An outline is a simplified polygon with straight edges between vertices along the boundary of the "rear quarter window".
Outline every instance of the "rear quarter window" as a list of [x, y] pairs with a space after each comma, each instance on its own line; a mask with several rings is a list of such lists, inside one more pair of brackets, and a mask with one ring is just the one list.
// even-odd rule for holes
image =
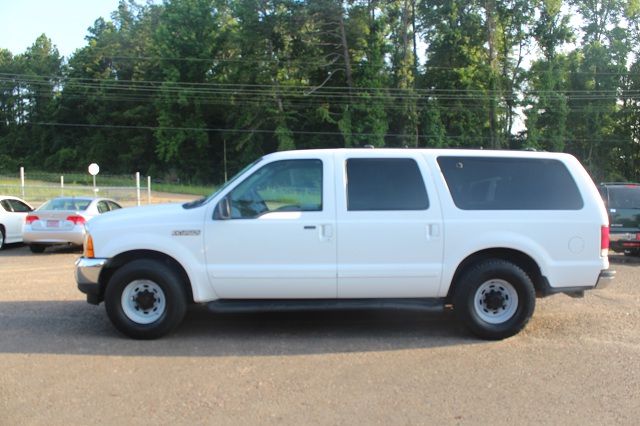
[[584, 203], [576, 184], [565, 165], [560, 160], [546, 159], [489, 157], [442, 156], [437, 160], [449, 188], [454, 202], [458, 208], [465, 210], [578, 210], [583, 209]]

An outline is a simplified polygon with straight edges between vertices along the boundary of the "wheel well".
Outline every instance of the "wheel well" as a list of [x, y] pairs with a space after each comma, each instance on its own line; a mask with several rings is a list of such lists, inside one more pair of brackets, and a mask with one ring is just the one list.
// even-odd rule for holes
[[543, 294], [545, 287], [545, 279], [537, 263], [528, 255], [518, 250], [503, 248], [494, 248], [480, 251], [473, 254], [464, 259], [457, 268], [447, 295], [447, 301], [450, 302], [452, 298], [459, 279], [464, 273], [467, 270], [479, 262], [489, 259], [501, 259], [512, 263], [519, 267], [529, 276], [533, 283], [537, 294]]
[[191, 284], [188, 276], [185, 270], [180, 263], [173, 258], [163, 253], [150, 250], [136, 250], [122, 253], [110, 260], [107, 267], [101, 272], [99, 280], [101, 289], [100, 294], [100, 300], [103, 299], [106, 286], [114, 272], [127, 263], [134, 260], [141, 259], [153, 259], [164, 263], [179, 273], [186, 290], [189, 303], [193, 303], [194, 301]]

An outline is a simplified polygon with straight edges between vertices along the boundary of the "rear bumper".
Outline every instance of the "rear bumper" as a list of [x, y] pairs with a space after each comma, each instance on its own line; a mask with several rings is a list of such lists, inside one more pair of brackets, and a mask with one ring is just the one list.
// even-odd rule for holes
[[602, 271], [601, 272], [596, 283], [596, 284], [595, 288], [600, 289], [607, 288], [605, 287], [611, 286], [610, 285], [615, 277], [617, 271], [613, 270], [607, 269]]
[[23, 240], [25, 244], [66, 244], [83, 245], [85, 232], [83, 227], [82, 229], [60, 230], [49, 231], [43, 230], [33, 231], [35, 230], [25, 230], [23, 236]]
[[79, 290], [87, 296], [87, 302], [91, 304], [99, 304], [102, 300], [102, 296], [101, 287], [99, 281], [100, 274], [107, 263], [109, 259], [93, 258], [88, 258], [80, 257], [75, 263], [75, 276], [78, 287]]
[[608, 269], [600, 270], [600, 273], [595, 284], [593, 285], [574, 287], [552, 287], [549, 283], [546, 277], [542, 277], [542, 287], [537, 294], [542, 297], [546, 297], [552, 295], [562, 293], [574, 297], [583, 297], [584, 291], [596, 289], [603, 289], [610, 286], [616, 274], [615, 270]]
[[623, 233], [610, 233], [610, 249], [616, 252], [623, 252], [626, 250], [640, 250], [640, 240], [637, 239], [637, 233], [633, 232], [625, 232]]

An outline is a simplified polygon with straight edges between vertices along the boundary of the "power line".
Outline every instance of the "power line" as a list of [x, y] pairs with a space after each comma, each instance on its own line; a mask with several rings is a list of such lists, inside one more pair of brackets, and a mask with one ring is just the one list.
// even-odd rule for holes
[[[35, 122], [31, 125], [59, 127], [86, 128], [125, 130], [141, 130], [154, 131], [158, 130], [167, 131], [180, 131], [195, 132], [249, 134], [276, 134], [276, 129], [244, 129], [184, 127], [156, 126], [130, 125], [94, 124], [71, 123], [49, 122]], [[408, 138], [433, 139], [435, 135], [390, 133], [381, 134], [366, 132], [354, 132], [347, 134], [341, 132], [321, 131], [288, 130], [293, 134], [303, 135], [336, 136], [342, 138], [347, 136], [352, 137], [363, 137], [382, 136], [386, 138]], [[466, 135], [443, 135], [444, 139], [453, 140], [467, 140], [490, 141], [493, 139], [488, 136]], [[580, 142], [598, 142], [603, 140], [598, 138], [571, 138], [567, 141]], [[630, 141], [625, 139], [615, 139], [607, 138], [607, 142], [613, 142], [624, 143]], [[550, 138], [539, 138], [536, 140], [545, 141], [550, 141]]]
[[[51, 86], [51, 82], [42, 79], [51, 79], [65, 87], [122, 90], [137, 90], [155, 92], [162, 91], [171, 92], [188, 90], [193, 93], [239, 93], [254, 94], [277, 89], [280, 94], [295, 94], [301, 96], [346, 96], [350, 93], [374, 94], [379, 91], [387, 94], [410, 95], [421, 96], [439, 94], [456, 94], [460, 93], [471, 94], [494, 95], [508, 92], [504, 90], [491, 91], [483, 88], [474, 89], [468, 88], [433, 88], [429, 89], [401, 88], [387, 86], [371, 87], [326, 86], [318, 90], [315, 85], [303, 84], [294, 84], [281, 82], [270, 84], [246, 83], [180, 82], [145, 80], [129, 80], [76, 78], [25, 74], [14, 74], [0, 73], [0, 81], [10, 82], [17, 81], [27, 84]], [[585, 89], [578, 89], [561, 91], [555, 90], [530, 90], [514, 91], [514, 93], [521, 93], [529, 95], [544, 94], [563, 94], [584, 93], [593, 94], [640, 95], [640, 90], [628, 90], [615, 88], [597, 90]], [[311, 89], [315, 89], [313, 94], [304, 94]]]

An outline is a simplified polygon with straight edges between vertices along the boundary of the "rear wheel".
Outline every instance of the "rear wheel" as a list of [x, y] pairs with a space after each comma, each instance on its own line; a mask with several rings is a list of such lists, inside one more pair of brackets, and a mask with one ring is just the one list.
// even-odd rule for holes
[[173, 269], [164, 263], [156, 260], [143, 259], [128, 263], [116, 271], [108, 282], [105, 294], [105, 304], [108, 316], [116, 328], [125, 335], [137, 339], [153, 339], [166, 335], [179, 325], [186, 313], [187, 299], [183, 282], [178, 273]]
[[39, 244], [30, 244], [29, 247], [32, 253], [42, 253], [45, 251], [46, 247], [45, 245]]
[[535, 306], [535, 289], [530, 278], [523, 270], [513, 263], [498, 259], [483, 261], [473, 266], [464, 273], [459, 280], [453, 297], [454, 311], [459, 319], [463, 322], [472, 333], [484, 339], [497, 340], [512, 336], [522, 330], [532, 316]]
[[1, 251], [4, 247], [5, 241], [5, 232], [3, 227], [1, 225], [0, 227], [0, 249]]

